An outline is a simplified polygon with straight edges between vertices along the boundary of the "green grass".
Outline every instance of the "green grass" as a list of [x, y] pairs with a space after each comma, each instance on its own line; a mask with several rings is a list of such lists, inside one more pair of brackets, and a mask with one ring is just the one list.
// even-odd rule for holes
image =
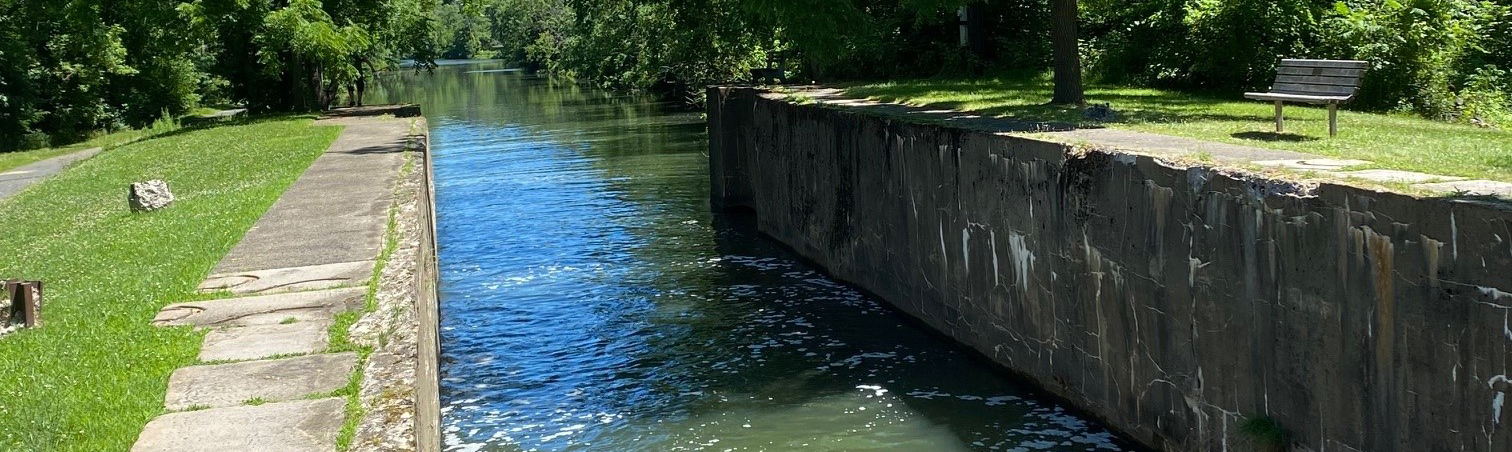
[[1376, 162], [1372, 167], [1397, 169], [1465, 177], [1512, 181], [1512, 131], [1441, 122], [1408, 115], [1340, 111], [1338, 120], [1340, 133], [1336, 138], [1328, 137], [1326, 108], [1288, 104], [1285, 109], [1287, 134], [1275, 134], [1272, 103], [1243, 100], [1238, 92], [1228, 99], [1164, 90], [1092, 85], [1085, 90], [1088, 103], [1110, 103], [1119, 116], [1116, 122], [1100, 124], [1085, 121], [1080, 108], [1046, 105], [1051, 96], [1051, 84], [1044, 79], [986, 79], [982, 80], [917, 80], [846, 86], [849, 95], [911, 105], [974, 111], [1020, 120], [1069, 123], [1084, 126], [1098, 126], [1189, 137], [1197, 139]]
[[181, 130], [181, 119], [202, 114], [207, 110], [210, 114], [220, 110], [201, 107], [179, 118], [165, 117], [157, 120], [148, 126], [140, 129], [128, 129], [105, 133], [98, 133], [84, 141], [67, 145], [40, 149], [22, 151], [0, 152], [0, 173], [5, 171], [39, 161], [94, 147], [99, 147], [107, 150], [141, 140]]
[[[0, 203], [6, 215], [0, 217], [0, 276], [45, 280], [44, 327], [0, 337], [0, 450], [99, 451], [128, 449], [148, 421], [162, 412], [168, 375], [176, 368], [195, 363], [202, 335], [189, 328], [155, 328], [149, 323], [158, 309], [171, 302], [194, 298], [194, 288], [275, 200], [336, 137], [339, 127], [313, 127], [309, 118], [279, 118], [164, 135], [112, 149]], [[179, 199], [169, 208], [154, 213], [130, 214], [124, 195], [128, 183], [153, 178], [166, 179]]]
[[145, 129], [131, 129], [100, 135], [82, 142], [64, 146], [23, 151], [0, 152], [0, 172], [2, 172], [42, 160], [59, 156], [93, 147], [110, 148], [141, 139], [148, 135], [149, 131]]

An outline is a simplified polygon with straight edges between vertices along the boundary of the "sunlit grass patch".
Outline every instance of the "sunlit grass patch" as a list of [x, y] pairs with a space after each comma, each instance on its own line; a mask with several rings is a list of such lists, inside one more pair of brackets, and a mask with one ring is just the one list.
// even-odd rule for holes
[[[189, 328], [156, 328], [149, 323], [158, 309], [169, 303], [194, 298], [194, 288], [292, 182], [337, 137], [339, 127], [313, 127], [309, 118], [277, 118], [200, 130], [185, 130], [118, 147], [0, 202], [5, 215], [0, 216], [0, 276], [45, 280], [44, 326], [0, 339], [0, 450], [127, 450], [148, 421], [162, 412], [168, 374], [178, 367], [194, 364], [202, 335]], [[126, 204], [127, 183], [157, 178], [169, 183], [178, 200], [164, 211], [132, 214]]]
[[1512, 181], [1512, 131], [1436, 121], [1408, 115], [1339, 111], [1339, 137], [1329, 138], [1326, 108], [1289, 104], [1285, 105], [1286, 134], [1275, 134], [1272, 103], [1242, 100], [1239, 92], [1224, 98], [1164, 90], [1094, 85], [1085, 90], [1088, 103], [1109, 103], [1119, 116], [1114, 122], [1102, 123], [1085, 120], [1081, 108], [1046, 104], [1053, 88], [1046, 79], [1023, 79], [937, 80], [899, 81], [849, 86], [846, 90], [849, 95], [911, 105], [977, 111], [1011, 119], [1067, 123], [1087, 127], [1107, 127], [1189, 137], [1197, 139], [1376, 162], [1374, 167], [1426, 172], [1446, 175]]

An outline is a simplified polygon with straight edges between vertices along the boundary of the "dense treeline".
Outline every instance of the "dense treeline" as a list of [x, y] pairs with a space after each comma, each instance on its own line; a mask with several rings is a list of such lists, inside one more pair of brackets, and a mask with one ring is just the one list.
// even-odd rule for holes
[[0, 0], [0, 150], [37, 147], [76, 139], [89, 132], [144, 125], [166, 115], [180, 115], [199, 105], [238, 104], [257, 110], [310, 110], [327, 105], [365, 73], [391, 64], [403, 56], [432, 60], [438, 48], [427, 39], [436, 27], [432, 0]]
[[[1050, 0], [470, 0], [454, 10], [477, 19], [471, 22], [454, 21], [459, 32], [450, 56], [470, 56], [481, 50], [540, 68], [576, 76], [611, 87], [700, 86], [706, 83], [747, 79], [749, 68], [765, 66], [767, 54], [782, 53], [802, 80], [822, 80], [979, 75], [1046, 71], [1051, 65]], [[1081, 0], [1080, 5], [1080, 49], [1089, 79], [1100, 82], [1206, 90], [1232, 95], [1268, 85], [1280, 57], [1367, 59], [1374, 64], [1355, 106], [1378, 110], [1409, 110], [1433, 117], [1461, 120], [1507, 118], [1512, 75], [1512, 0]], [[967, 6], [970, 32], [965, 47], [960, 46], [957, 7]]]
[[[77, 138], [92, 131], [144, 125], [165, 115], [179, 115], [198, 105], [244, 105], [255, 110], [309, 110], [329, 106], [362, 78], [410, 57], [423, 63], [439, 58], [498, 57], [613, 88], [658, 89], [695, 100], [704, 84], [750, 79], [750, 70], [780, 59], [795, 79], [819, 81], [1044, 73], [1052, 64], [1050, 10], [1071, 0], [63, 0], [0, 0], [0, 150], [39, 146]], [[1229, 95], [1266, 86], [1281, 57], [1356, 58], [1373, 62], [1356, 107], [1409, 111], [1447, 120], [1510, 124], [1512, 116], [1512, 0], [1080, 0], [1080, 56], [1089, 80], [1109, 83], [1208, 90]], [[964, 7], [970, 32], [961, 37], [959, 11]]]

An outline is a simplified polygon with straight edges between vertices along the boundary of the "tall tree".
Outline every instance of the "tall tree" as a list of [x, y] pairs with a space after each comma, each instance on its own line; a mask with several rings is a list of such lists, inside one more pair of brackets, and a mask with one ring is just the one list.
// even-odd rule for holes
[[1051, 0], [1051, 27], [1054, 77], [1054, 92], [1051, 104], [1072, 104], [1079, 105], [1084, 103], [1084, 92], [1082, 82], [1082, 68], [1079, 54], [1078, 33], [1078, 9], [1077, 0]]

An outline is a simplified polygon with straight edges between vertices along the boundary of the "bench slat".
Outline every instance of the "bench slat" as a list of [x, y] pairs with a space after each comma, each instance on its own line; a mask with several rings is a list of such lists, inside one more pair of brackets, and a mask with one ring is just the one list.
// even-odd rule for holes
[[1311, 67], [1289, 66], [1282, 66], [1277, 69], [1277, 74], [1312, 76], [1349, 77], [1363, 77], [1365, 69], [1352, 69], [1330, 68]]
[[1251, 92], [1245, 94], [1245, 98], [1249, 99], [1265, 101], [1285, 101], [1318, 104], [1346, 102], [1350, 99], [1350, 96], [1327, 96], [1274, 93], [1267, 93]]
[[1272, 86], [1271, 91], [1276, 93], [1291, 94], [1332, 96], [1352, 96], [1355, 92], [1357, 88], [1350, 86], [1316, 85], [1311, 85], [1284, 83], [1277, 83]]
[[1364, 69], [1368, 68], [1369, 63], [1365, 61], [1353, 60], [1325, 60], [1303, 59], [1282, 59], [1280, 65], [1281, 66], [1334, 68], [1353, 69]]
[[1305, 85], [1326, 85], [1337, 86], [1358, 87], [1362, 80], [1358, 77], [1338, 77], [1297, 75], [1279, 74], [1274, 81], [1277, 83], [1300, 84]]

